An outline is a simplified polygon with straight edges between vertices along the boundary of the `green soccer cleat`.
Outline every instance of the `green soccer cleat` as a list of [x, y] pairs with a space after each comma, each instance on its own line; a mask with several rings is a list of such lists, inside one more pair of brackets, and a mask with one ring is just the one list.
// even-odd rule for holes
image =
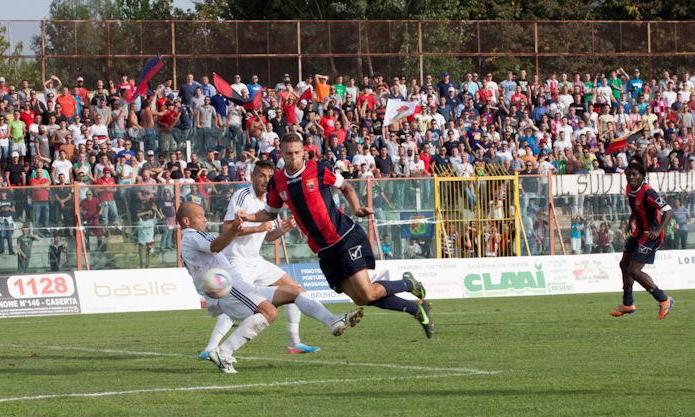
[[418, 312], [415, 317], [422, 327], [426, 334], [427, 338], [432, 338], [434, 333], [434, 324], [431, 319], [431, 305], [429, 302], [422, 300], [418, 300]]
[[424, 287], [421, 282], [417, 281], [411, 272], [407, 271], [402, 274], [402, 279], [411, 283], [413, 288], [410, 292], [419, 299], [422, 300], [426, 297], [426, 292]]

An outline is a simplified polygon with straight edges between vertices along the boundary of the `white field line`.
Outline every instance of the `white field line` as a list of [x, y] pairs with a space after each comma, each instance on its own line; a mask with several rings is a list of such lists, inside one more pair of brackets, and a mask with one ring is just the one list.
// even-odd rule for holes
[[124, 395], [156, 393], [226, 390], [238, 390], [258, 388], [267, 388], [291, 386], [297, 386], [317, 384], [340, 384], [360, 382], [390, 382], [403, 380], [424, 379], [430, 379], [462, 377], [468, 375], [457, 373], [445, 374], [441, 374], [367, 378], [309, 380], [287, 381], [267, 383], [257, 383], [226, 385], [179, 387], [165, 387], [151, 388], [117, 391], [112, 391], [85, 393], [75, 393], [53, 394], [29, 396], [0, 398], [0, 403], [26, 401], [32, 401], [50, 399], [73, 398], [86, 398], [120, 396]]
[[[356, 362], [340, 360], [308, 360], [268, 357], [242, 356], [238, 356], [237, 359], [264, 361], [271, 361], [293, 363], [331, 365], [362, 367], [382, 368], [425, 371], [457, 373], [475, 375], [491, 375], [500, 373], [500, 371], [492, 371], [473, 368], [457, 367], [439, 367], [417, 366], [379, 363]], [[103, 353], [120, 354], [136, 356], [182, 357], [189, 358], [194, 358], [194, 355], [175, 353], [106, 349], [64, 346], [46, 346], [40, 345], [32, 348], [35, 349], [43, 349], [61, 351], [76, 351], [94, 353]], [[0, 346], [25, 349], [26, 347], [10, 344], [0, 344]]]

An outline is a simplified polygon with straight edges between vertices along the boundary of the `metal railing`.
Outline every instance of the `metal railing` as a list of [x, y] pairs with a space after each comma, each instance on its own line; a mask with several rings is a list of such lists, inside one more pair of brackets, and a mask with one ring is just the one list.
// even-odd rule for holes
[[264, 83], [275, 83], [287, 72], [296, 80], [313, 73], [343, 74], [358, 78], [362, 75], [378, 73], [387, 77], [402, 76], [423, 80], [426, 74], [436, 75], [446, 69], [457, 80], [466, 72], [498, 72], [525, 69], [531, 74], [547, 75], [552, 72], [606, 71], [618, 67], [641, 67], [648, 76], [664, 69], [678, 72], [690, 67], [695, 56], [695, 21], [374, 21], [133, 21], [38, 20], [34, 21], [0, 21], [0, 26], [5, 28], [4, 37], [10, 41], [9, 52], [22, 41], [19, 59], [37, 62], [43, 80], [49, 74], [56, 74], [69, 81], [81, 74], [89, 86], [99, 79], [116, 79], [121, 72], [135, 76], [147, 57], [161, 52], [167, 64], [155, 80], [173, 79], [175, 86], [188, 73], [209, 74], [213, 71], [223, 74], [259, 75]]
[[[211, 232], [219, 231], [231, 194], [244, 183], [209, 183], [177, 184], [103, 186], [87, 185], [0, 188], [0, 250], [0, 273], [41, 272], [52, 269], [56, 251], [51, 246], [64, 246], [57, 259], [58, 269], [118, 269], [180, 266], [180, 231], [174, 221], [174, 212], [182, 201], [196, 201], [205, 207]], [[582, 190], [574, 194], [561, 190], [553, 190], [555, 178], [548, 176], [521, 176], [509, 182], [519, 184], [511, 202], [511, 193], [487, 193], [503, 199], [502, 214], [514, 207], [513, 217], [507, 219], [508, 230], [516, 237], [514, 245], [486, 245], [485, 227], [490, 224], [489, 219], [498, 220], [494, 213], [475, 217], [444, 217], [436, 210], [446, 211], [435, 203], [437, 185], [432, 177], [352, 180], [362, 205], [373, 208], [375, 216], [358, 220], [367, 232], [378, 259], [407, 259], [455, 256], [518, 256], [591, 253], [621, 251], [629, 213], [624, 197], [618, 192]], [[278, 263], [293, 263], [316, 261], [302, 234], [296, 230], [286, 234], [284, 244], [269, 244], [263, 247], [263, 256]], [[665, 249], [692, 248], [695, 240], [687, 224], [678, 231], [673, 224], [666, 228]], [[675, 198], [695, 219], [695, 192], [682, 190], [682, 180], [662, 194], [675, 209]], [[469, 187], [472, 194], [439, 192], [439, 197], [457, 195], [463, 211], [468, 207], [489, 206], [482, 189], [491, 189], [486, 187]], [[448, 232], [448, 254], [439, 235], [450, 224], [455, 226], [467, 222], [481, 232], [469, 237], [481, 250], [468, 252], [465, 245], [465, 229], [461, 228]], [[336, 193], [337, 204], [350, 215], [349, 206], [343, 197]], [[500, 236], [504, 236], [504, 216], [500, 217]], [[451, 239], [454, 231], [462, 239]], [[28, 259], [20, 259], [20, 248]], [[487, 177], [481, 177], [481, 183], [489, 182]], [[466, 198], [473, 198], [475, 202], [466, 203]]]

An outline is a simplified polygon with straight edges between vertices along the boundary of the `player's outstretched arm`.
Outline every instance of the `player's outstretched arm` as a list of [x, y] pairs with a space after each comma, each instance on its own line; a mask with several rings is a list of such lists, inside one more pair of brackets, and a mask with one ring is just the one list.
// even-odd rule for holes
[[241, 219], [237, 217], [232, 221], [230, 226], [218, 237], [210, 243], [210, 251], [213, 253], [218, 253], [220, 252], [231, 243], [232, 240], [237, 236], [241, 229], [242, 221]]
[[242, 210], [237, 211], [237, 217], [244, 221], [257, 222], [266, 222], [275, 220], [277, 217], [277, 213], [270, 213], [264, 209], [255, 213], [251, 214], [246, 213]]
[[340, 188], [341, 191], [347, 200], [354, 214], [359, 217], [365, 217], [373, 214], [373, 210], [370, 208], [361, 206], [360, 202], [354, 189], [348, 182], [344, 181]]

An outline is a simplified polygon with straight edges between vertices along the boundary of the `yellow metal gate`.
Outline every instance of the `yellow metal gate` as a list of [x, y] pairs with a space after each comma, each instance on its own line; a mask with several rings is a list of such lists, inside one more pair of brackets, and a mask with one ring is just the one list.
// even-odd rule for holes
[[436, 176], [435, 184], [436, 234], [437, 234], [436, 245], [437, 257], [454, 258], [509, 256], [519, 256], [521, 252], [521, 236], [519, 210], [518, 176], [490, 176], [463, 178]]

